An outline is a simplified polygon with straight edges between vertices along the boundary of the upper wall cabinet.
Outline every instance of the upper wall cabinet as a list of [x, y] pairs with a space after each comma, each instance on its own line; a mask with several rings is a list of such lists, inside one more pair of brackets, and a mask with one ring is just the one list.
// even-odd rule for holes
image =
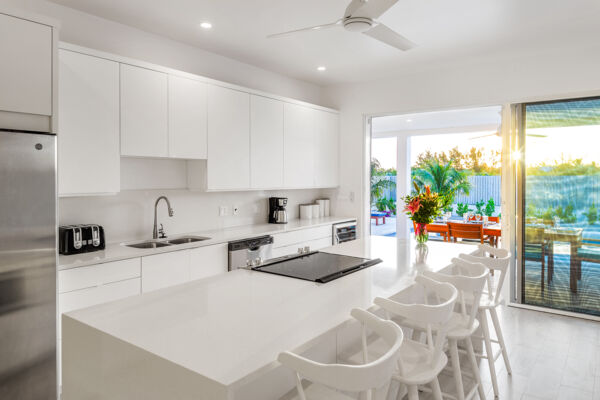
[[4, 111], [48, 116], [52, 115], [52, 52], [53, 46], [52, 27], [11, 16], [0, 14], [0, 111]]
[[119, 119], [119, 63], [70, 51], [60, 49], [59, 54], [60, 79], [59, 84], [59, 124], [58, 157], [58, 186], [60, 195], [72, 195], [114, 193], [119, 192], [120, 188]]
[[168, 123], [169, 157], [173, 158], [194, 159], [207, 159], [207, 85], [202, 82], [177, 76], [169, 75], [168, 80]]
[[121, 103], [121, 155], [126, 156], [155, 157], [168, 157], [168, 87], [167, 74], [143, 68], [125, 64], [121, 64], [121, 83], [120, 87]]
[[315, 171], [316, 141], [316, 110], [295, 104], [285, 103], [284, 108], [284, 187], [289, 188], [309, 188], [315, 186], [314, 177]]
[[316, 145], [315, 168], [315, 186], [320, 187], [332, 187], [337, 186], [339, 182], [338, 175], [339, 123], [339, 115], [325, 111], [316, 111], [316, 117], [317, 121], [316, 126], [316, 136], [315, 141]]
[[248, 93], [212, 85], [210, 85], [208, 91], [208, 150], [207, 173], [207, 190], [225, 190], [248, 189], [250, 184], [250, 97]]
[[258, 189], [283, 188], [284, 140], [284, 102], [260, 96], [252, 95], [250, 106], [250, 158], [251, 188]]

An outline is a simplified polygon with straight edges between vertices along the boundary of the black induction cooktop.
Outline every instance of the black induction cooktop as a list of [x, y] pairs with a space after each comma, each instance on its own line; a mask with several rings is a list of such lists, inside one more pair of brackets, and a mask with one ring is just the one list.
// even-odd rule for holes
[[269, 261], [262, 265], [252, 268], [253, 270], [321, 283], [326, 283], [365, 268], [381, 263], [382, 259], [370, 259], [318, 252], [308, 253], [308, 254], [289, 256]]

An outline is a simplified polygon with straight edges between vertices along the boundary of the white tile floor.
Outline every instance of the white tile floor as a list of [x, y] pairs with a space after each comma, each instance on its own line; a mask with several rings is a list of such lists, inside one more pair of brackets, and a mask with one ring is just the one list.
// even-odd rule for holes
[[[500, 317], [513, 371], [512, 376], [508, 376], [501, 356], [495, 363], [499, 380], [500, 400], [574, 400], [581, 399], [600, 400], [600, 322], [596, 322], [510, 307], [503, 307]], [[486, 359], [480, 362], [481, 373], [488, 399], [494, 398]], [[453, 381], [451, 375], [441, 377], [442, 388], [444, 392], [453, 393]], [[428, 395], [421, 393], [421, 399], [430, 399]]]

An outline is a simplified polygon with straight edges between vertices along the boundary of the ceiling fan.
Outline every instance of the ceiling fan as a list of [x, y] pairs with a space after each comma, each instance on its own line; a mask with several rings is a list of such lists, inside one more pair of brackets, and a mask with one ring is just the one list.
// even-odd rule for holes
[[[496, 132], [479, 136], [477, 136], [469, 138], [471, 140], [472, 140], [489, 137], [498, 136], [496, 137], [501, 137], [501, 135], [499, 131]], [[526, 134], [526, 136], [543, 138], [547, 137], [547, 135], [539, 134]]]
[[370, 37], [400, 50], [405, 51], [417, 46], [406, 38], [376, 20], [395, 4], [399, 0], [352, 0], [346, 9], [343, 17], [336, 21], [331, 23], [298, 29], [281, 33], [273, 34], [266, 36], [269, 38], [274, 38], [312, 30], [318, 30], [341, 27], [350, 32], [362, 33]]

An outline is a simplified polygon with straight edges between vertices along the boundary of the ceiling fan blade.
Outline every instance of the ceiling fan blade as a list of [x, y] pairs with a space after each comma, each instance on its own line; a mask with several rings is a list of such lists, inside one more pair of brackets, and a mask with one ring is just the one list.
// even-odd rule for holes
[[405, 51], [410, 49], [416, 46], [415, 44], [406, 38], [384, 25], [379, 23], [379, 24], [367, 31], [362, 33], [398, 49]]
[[483, 138], [496, 136], [499, 137], [499, 132], [494, 132], [494, 133], [478, 136], [469, 138], [469, 140], [473, 140]]
[[369, 2], [367, 1], [369, 0], [352, 0], [351, 2], [346, 9], [344, 15], [345, 19], [350, 17], [362, 7]]
[[[395, 4], [399, 1], [397, 0], [366, 0], [363, 5], [359, 7], [352, 13], [352, 17], [362, 17], [366, 18], [377, 19], [387, 11]], [[354, 0], [351, 4], [355, 3], [356, 0]]]
[[341, 20], [339, 20], [333, 23], [332, 23], [308, 27], [294, 30], [280, 33], [272, 34], [268, 35], [267, 38], [275, 38], [290, 35], [297, 33], [314, 30], [319, 30], [333, 28], [337, 26], [340, 26]]

